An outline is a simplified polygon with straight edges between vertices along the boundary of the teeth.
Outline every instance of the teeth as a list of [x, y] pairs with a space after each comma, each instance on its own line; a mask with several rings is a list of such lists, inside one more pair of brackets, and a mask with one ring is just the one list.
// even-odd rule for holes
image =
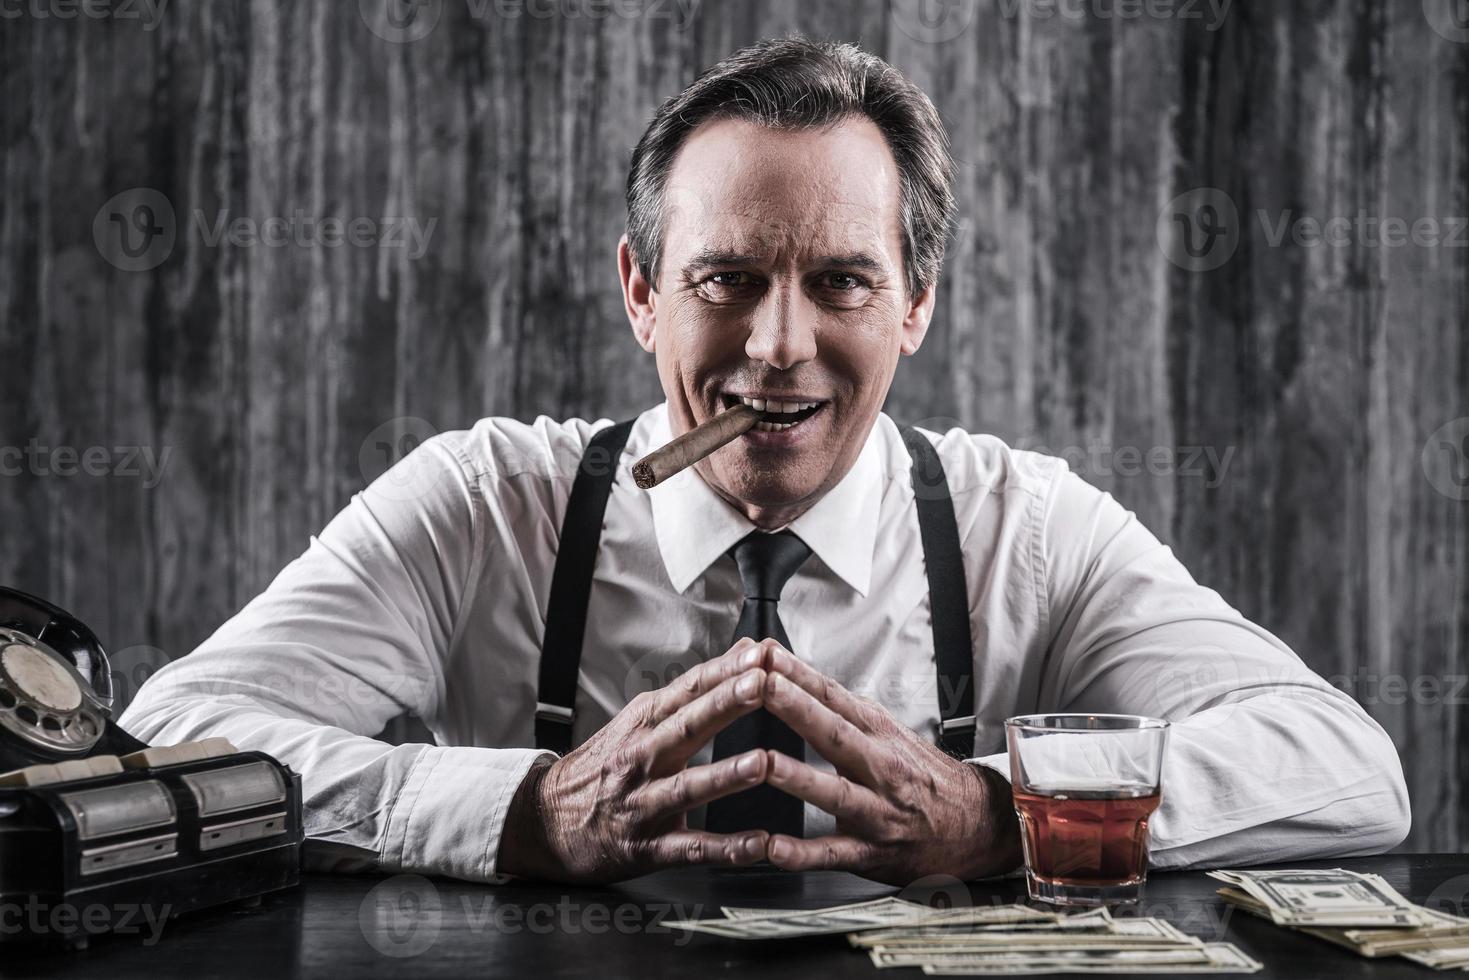
[[758, 411], [776, 413], [792, 413], [805, 410], [816, 406], [818, 402], [806, 402], [784, 401], [772, 399], [750, 398], [739, 395], [739, 401], [753, 408]]
[[756, 422], [755, 429], [759, 431], [774, 432], [781, 431], [793, 427], [796, 423], [772, 423], [771, 422]]

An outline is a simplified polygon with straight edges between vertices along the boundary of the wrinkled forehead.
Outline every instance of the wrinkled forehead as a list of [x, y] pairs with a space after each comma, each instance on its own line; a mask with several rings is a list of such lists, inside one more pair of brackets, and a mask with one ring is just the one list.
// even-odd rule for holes
[[704, 124], [686, 141], [669, 175], [664, 194], [664, 259], [676, 268], [685, 257], [698, 253], [719, 252], [777, 261], [866, 252], [896, 268], [901, 256], [899, 183], [896, 165], [879, 130], [868, 119], [857, 117], [823, 129], [774, 130], [741, 120], [720, 120]]

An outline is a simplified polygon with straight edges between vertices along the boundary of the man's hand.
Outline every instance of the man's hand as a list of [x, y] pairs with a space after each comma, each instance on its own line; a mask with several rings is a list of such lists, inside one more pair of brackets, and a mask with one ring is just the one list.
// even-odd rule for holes
[[836, 835], [802, 840], [783, 835], [772, 835], [767, 850], [770, 863], [788, 870], [845, 869], [889, 884], [906, 885], [921, 877], [941, 872], [966, 880], [1009, 871], [1021, 862], [1019, 831], [1007, 783], [998, 774], [954, 759], [895, 719], [880, 704], [855, 694], [779, 647], [771, 651], [764, 691], [764, 705], [805, 739], [810, 747], [834, 765], [835, 775], [773, 751], [767, 782], [837, 817]]
[[691, 670], [660, 690], [639, 694], [592, 738], [554, 763], [534, 768], [519, 787], [507, 813], [498, 866], [503, 873], [567, 882], [602, 882], [622, 879], [665, 867], [692, 864], [747, 865], [765, 858], [768, 834], [763, 831], [724, 835], [689, 829], [685, 811], [763, 782], [769, 769], [766, 753], [756, 750], [711, 764], [685, 768], [691, 757], [732, 721], [760, 707], [766, 672], [763, 666], [774, 643], [759, 644], [744, 638], [722, 655]]

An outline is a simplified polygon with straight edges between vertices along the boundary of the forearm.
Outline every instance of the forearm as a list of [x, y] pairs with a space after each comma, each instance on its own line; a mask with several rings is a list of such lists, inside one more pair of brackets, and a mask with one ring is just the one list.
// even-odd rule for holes
[[1338, 692], [1284, 687], [1264, 695], [1211, 708], [1174, 724], [1164, 768], [1163, 803], [1151, 824], [1153, 863], [1160, 867], [1202, 866], [1381, 853], [1403, 840], [1410, 823], [1409, 803], [1396, 750], [1384, 732], [1356, 705]]
[[499, 870], [495, 863], [508, 804], [525, 771], [541, 754], [531, 750], [436, 747], [418, 744], [395, 746], [339, 728], [281, 714], [281, 709], [213, 686], [207, 692], [184, 693], [164, 675], [157, 686], [146, 687], [121, 720], [126, 729], [146, 740], [164, 744], [212, 735], [224, 735], [240, 748], [266, 751], [302, 776], [308, 867], [402, 871], [450, 875], [471, 880], [494, 880]]

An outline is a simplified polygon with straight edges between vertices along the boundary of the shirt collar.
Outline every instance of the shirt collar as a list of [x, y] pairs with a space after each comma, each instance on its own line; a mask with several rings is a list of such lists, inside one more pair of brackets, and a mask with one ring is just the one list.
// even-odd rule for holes
[[[865, 598], [869, 588], [882, 490], [878, 440], [880, 426], [874, 425], [856, 461], [844, 477], [810, 508], [788, 526], [838, 577]], [[671, 584], [680, 594], [755, 526], [709, 487], [693, 468], [688, 468], [648, 491], [658, 546]], [[648, 447], [662, 446], [672, 437], [666, 402], [654, 410]]]

